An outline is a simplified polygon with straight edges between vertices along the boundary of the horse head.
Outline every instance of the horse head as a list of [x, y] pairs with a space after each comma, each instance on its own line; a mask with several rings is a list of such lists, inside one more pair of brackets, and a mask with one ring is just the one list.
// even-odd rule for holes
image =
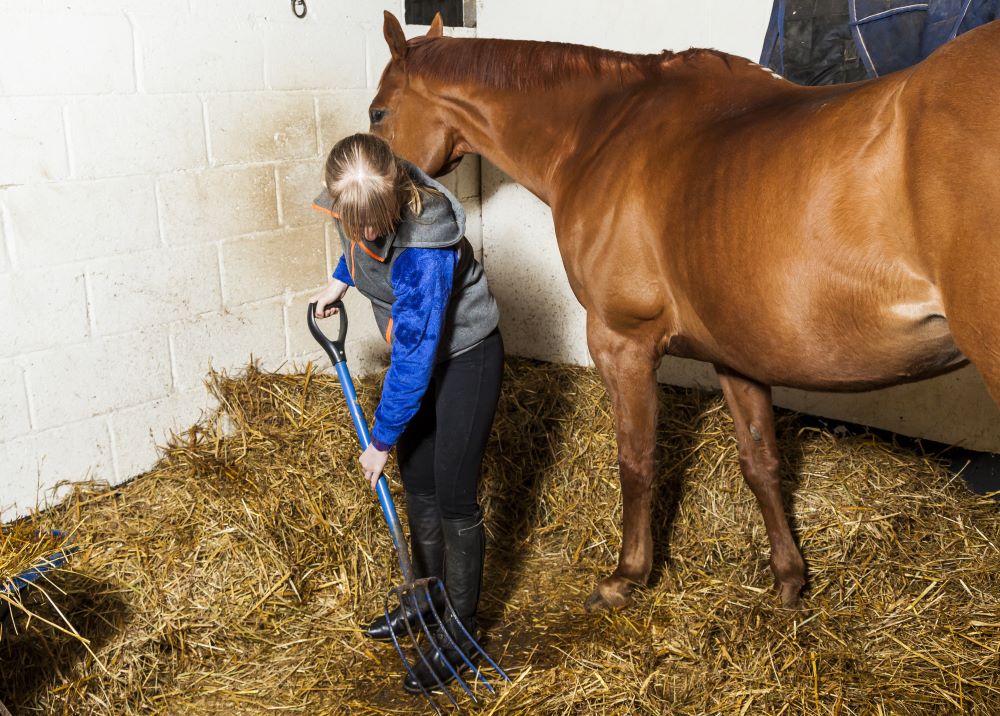
[[436, 15], [426, 35], [407, 41], [397, 18], [387, 10], [384, 15], [384, 35], [392, 55], [382, 74], [378, 91], [369, 108], [370, 131], [388, 141], [396, 154], [412, 162], [432, 176], [440, 176], [453, 170], [461, 160], [462, 153], [457, 150], [457, 135], [446, 119], [445, 109], [440, 97], [431, 92], [422, 78], [407, 71], [408, 57], [415, 46], [443, 37], [443, 23], [440, 13]]

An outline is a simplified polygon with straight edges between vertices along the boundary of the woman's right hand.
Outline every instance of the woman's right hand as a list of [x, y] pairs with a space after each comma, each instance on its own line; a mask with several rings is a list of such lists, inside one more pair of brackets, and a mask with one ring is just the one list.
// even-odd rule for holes
[[319, 319], [325, 318], [337, 314], [337, 309], [333, 307], [323, 308], [334, 302], [342, 299], [348, 288], [347, 284], [337, 279], [332, 279], [328, 285], [321, 291], [314, 295], [309, 299], [310, 303], [315, 302], [316, 304], [315, 317]]

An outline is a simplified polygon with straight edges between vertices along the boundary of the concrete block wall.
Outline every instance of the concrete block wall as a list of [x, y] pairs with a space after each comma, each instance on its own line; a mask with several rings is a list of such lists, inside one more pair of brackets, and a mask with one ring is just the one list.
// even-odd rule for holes
[[[482, 204], [484, 264], [501, 307], [504, 338], [510, 352], [545, 360], [586, 365], [592, 363], [586, 345], [584, 312], [571, 292], [559, 255], [548, 207], [497, 169], [484, 161]], [[526, 0], [481, 0], [478, 15], [478, 36], [573, 42], [629, 52], [657, 52], [663, 49], [682, 50], [691, 47], [712, 47], [756, 60], [759, 56], [773, 0], [667, 0], [660, 2], [624, 0], [613, 8], [598, 0], [551, 0], [543, 4]], [[776, 404], [812, 414], [860, 423], [979, 450], [1000, 452], [1000, 411], [989, 397], [976, 369], [970, 367], [933, 380], [862, 394], [835, 394], [777, 389], [774, 394]], [[713, 369], [702, 363], [667, 357], [659, 373], [662, 383], [719, 388]]]
[[[338, 138], [367, 127], [366, 110], [389, 54], [381, 35], [383, 9], [402, 17], [402, 0], [311, 0], [306, 20], [295, 19], [286, 0], [40, 0], [30, 3], [0, 0], [0, 518], [10, 518], [58, 496], [46, 492], [60, 481], [92, 477], [118, 483], [150, 468], [168, 431], [188, 426], [211, 404], [202, 383], [208, 368], [239, 369], [253, 356], [266, 368], [287, 370], [321, 356], [303, 323], [307, 297], [325, 282], [340, 253], [327, 222], [308, 206], [322, 187], [323, 160]], [[352, 367], [360, 373], [384, 360], [386, 350], [367, 306], [351, 295]], [[479, 241], [479, 162], [469, 160], [447, 180], [469, 207], [471, 239]], [[427, 28], [406, 28], [410, 36]]]

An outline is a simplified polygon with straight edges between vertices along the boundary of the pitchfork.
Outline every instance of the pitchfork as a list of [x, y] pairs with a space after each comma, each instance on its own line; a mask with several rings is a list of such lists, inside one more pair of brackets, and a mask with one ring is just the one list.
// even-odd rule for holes
[[[414, 673], [407, 655], [395, 633], [390, 631], [394, 645], [407, 671], [420, 688], [424, 696], [438, 714], [443, 713], [430, 691], [440, 690], [457, 710], [460, 706], [430, 661], [436, 654], [471, 700], [479, 703], [470, 686], [459, 673], [466, 665], [491, 694], [497, 693], [487, 676], [469, 657], [477, 654], [507, 683], [510, 679], [500, 666], [492, 659], [469, 632], [453, 609], [442, 580], [437, 577], [415, 578], [404, 533], [384, 473], [378, 479], [375, 491], [397, 553], [404, 582], [388, 592], [384, 601], [384, 614], [389, 621], [390, 602], [397, 601], [404, 615], [415, 613], [420, 621], [420, 629], [411, 628], [410, 619], [403, 619], [412, 648], [438, 684], [428, 690]], [[348, 322], [343, 302], [335, 301], [327, 306], [337, 308], [340, 318], [339, 337], [331, 342], [318, 326], [315, 318], [316, 302], [310, 303], [308, 310], [308, 325], [313, 336], [331, 359], [339, 379], [362, 449], [367, 449], [370, 439], [367, 421], [357, 399], [355, 388], [347, 366], [344, 348]], [[442, 639], [444, 644], [460, 655], [464, 663], [452, 664], [443, 649]], [[470, 653], [457, 644], [450, 630], [457, 628]], [[444, 607], [442, 616], [435, 604], [435, 594]], [[430, 652], [426, 652], [420, 645], [421, 634], [425, 639]], [[421, 600], [427, 604], [427, 609], [420, 609]]]

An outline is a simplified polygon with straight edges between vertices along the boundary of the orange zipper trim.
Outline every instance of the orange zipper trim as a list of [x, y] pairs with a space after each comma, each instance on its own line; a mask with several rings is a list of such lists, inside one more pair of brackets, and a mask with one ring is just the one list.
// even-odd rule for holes
[[335, 219], [340, 219], [340, 215], [332, 210], [314, 203], [310, 206], [315, 210], [328, 214]]
[[369, 249], [367, 247], [363, 242], [357, 242], [361, 244], [361, 248], [371, 257], [381, 263], [384, 263], [385, 259], [379, 256], [373, 252]]

